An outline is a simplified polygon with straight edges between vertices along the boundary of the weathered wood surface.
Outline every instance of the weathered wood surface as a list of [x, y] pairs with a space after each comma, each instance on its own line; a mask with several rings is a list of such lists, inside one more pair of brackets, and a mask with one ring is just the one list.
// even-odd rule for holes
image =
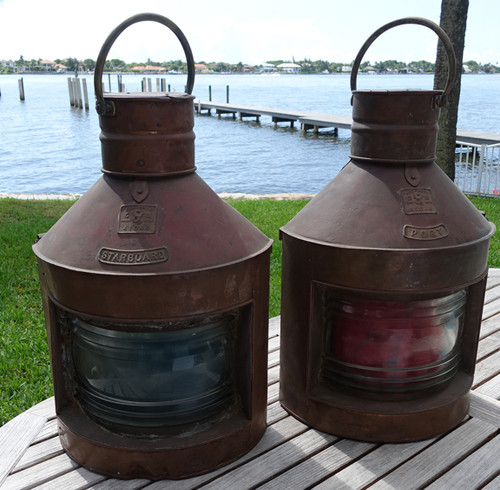
[[[237, 113], [240, 118], [254, 116], [271, 116], [273, 122], [298, 122], [302, 125], [303, 129], [310, 129], [322, 127], [346, 129], [350, 130], [352, 125], [352, 116], [312, 113], [300, 111], [294, 111], [250, 106], [228, 103], [221, 103], [208, 101], [195, 100], [195, 108], [197, 112], [215, 110], [217, 114], [232, 114], [235, 119]], [[465, 130], [457, 129], [457, 141], [472, 144], [483, 144], [487, 145], [500, 143], [500, 133], [492, 133], [479, 131]]]
[[287, 414], [279, 403], [279, 318], [270, 319], [269, 350], [268, 429], [259, 444], [239, 460], [211, 473], [186, 480], [152, 482], [143, 479], [127, 481], [115, 480], [88, 471], [71, 460], [63, 450], [58, 439], [53, 398], [47, 400], [18, 416], [0, 429], [0, 483], [4, 478], [2, 490], [25, 489], [31, 488], [57, 490], [91, 489], [100, 490], [167, 489], [182, 490], [195, 488], [212, 489], [242, 489], [251, 488], [274, 489], [343, 489], [370, 488], [411, 490], [419, 488], [446, 489], [500, 489], [500, 270], [490, 270], [487, 288], [476, 370], [469, 415], [460, 426], [446, 434], [429, 440], [402, 444], [378, 444], [354, 441], [326, 434], [308, 427]]

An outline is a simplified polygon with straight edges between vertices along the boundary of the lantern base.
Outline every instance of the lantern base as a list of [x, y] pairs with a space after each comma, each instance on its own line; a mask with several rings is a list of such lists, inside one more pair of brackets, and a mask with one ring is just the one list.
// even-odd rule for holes
[[281, 403], [284, 409], [297, 419], [308, 425], [325, 432], [350, 439], [382, 443], [409, 442], [423, 440], [436, 436], [454, 428], [467, 416], [469, 408], [469, 393], [471, 382], [471, 377], [460, 371], [448, 386], [439, 392], [405, 401], [400, 400], [394, 401], [369, 400], [321, 386], [314, 388], [309, 397], [307, 403], [294, 403], [294, 395], [281, 390]]
[[189, 433], [189, 437], [168, 437], [152, 436], [145, 438], [124, 436], [110, 431], [100, 426], [83, 414], [75, 406], [62, 410], [58, 418], [58, 426], [61, 443], [71, 458], [91, 471], [119, 479], [145, 478], [153, 480], [186, 478], [209, 472], [236, 460], [255, 446], [262, 436], [266, 427], [265, 416], [250, 421], [242, 415], [234, 414], [206, 430], [195, 433]]

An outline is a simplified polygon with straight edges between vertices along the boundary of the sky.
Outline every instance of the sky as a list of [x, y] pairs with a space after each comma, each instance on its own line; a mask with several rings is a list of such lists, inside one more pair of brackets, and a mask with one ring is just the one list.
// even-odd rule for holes
[[[347, 63], [352, 62], [363, 43], [374, 31], [389, 21], [403, 17], [424, 17], [439, 24], [441, 0], [175, 0], [0, 0], [0, 60], [35, 59], [96, 58], [108, 34], [125, 19], [138, 13], [151, 12], [166, 16], [180, 28], [188, 40], [196, 62], [224, 61], [229, 63], [260, 64], [269, 60], [299, 61], [305, 59]], [[185, 58], [182, 48], [174, 35], [165, 26], [152, 22], [142, 22], [125, 29], [111, 48], [108, 59], [118, 58], [128, 63], [136, 61], [165, 61]], [[500, 65], [500, 0], [470, 0], [468, 14], [464, 59]], [[407, 25], [394, 28], [381, 35], [371, 46], [363, 60], [373, 62], [392, 59], [405, 62], [421, 60], [435, 61], [437, 37], [431, 30], [421, 26]]]

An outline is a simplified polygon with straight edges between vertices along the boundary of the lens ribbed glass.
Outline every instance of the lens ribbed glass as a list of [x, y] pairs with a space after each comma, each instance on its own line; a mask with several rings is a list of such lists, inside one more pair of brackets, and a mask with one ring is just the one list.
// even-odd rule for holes
[[418, 301], [383, 301], [325, 291], [323, 295], [326, 329], [323, 370], [324, 377], [328, 380], [351, 386], [387, 391], [409, 391], [439, 384], [449, 380], [456, 371], [459, 361], [458, 345], [465, 310], [466, 292], [462, 290], [442, 297]]
[[176, 330], [153, 332], [129, 332], [96, 325], [73, 316], [72, 354], [77, 380], [77, 396], [84, 410], [99, 421], [142, 427], [172, 426], [200, 420], [213, 415], [230, 405], [234, 395], [232, 375], [234, 344], [234, 316], [227, 316]]

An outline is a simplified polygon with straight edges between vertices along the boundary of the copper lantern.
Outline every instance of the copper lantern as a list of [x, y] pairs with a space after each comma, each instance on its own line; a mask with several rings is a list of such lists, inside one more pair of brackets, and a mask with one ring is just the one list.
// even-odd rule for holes
[[[363, 46], [354, 64], [351, 80], [353, 113], [351, 161], [303, 210], [280, 230], [283, 246], [281, 372], [280, 401], [290, 413], [311, 426], [340, 436], [369, 441], [394, 442], [424, 439], [444, 432], [459, 424], [468, 412], [468, 394], [472, 383], [486, 279], [489, 241], [495, 229], [434, 162], [439, 113], [453, 82], [455, 70], [454, 52], [447, 36], [436, 24], [421, 18], [404, 18], [387, 24], [374, 33]], [[357, 71], [364, 54], [375, 38], [391, 27], [409, 23], [424, 25], [437, 32], [446, 49], [449, 63], [448, 81], [445, 90], [356, 90]]]
[[[193, 56], [183, 33], [167, 18], [153, 14], [141, 14], [124, 21], [108, 37], [99, 54], [94, 77], [101, 134], [103, 175], [33, 247], [38, 263], [51, 358], [60, 439], [69, 456], [87, 468], [116, 478], [181, 478], [207, 472], [238, 458], [257, 443], [266, 427], [268, 290], [271, 240], [216, 195], [196, 173], [194, 163]], [[139, 21], [157, 21], [172, 30], [182, 44], [188, 63], [187, 93], [103, 93], [101, 80], [105, 59], [113, 42], [124, 29]]]

